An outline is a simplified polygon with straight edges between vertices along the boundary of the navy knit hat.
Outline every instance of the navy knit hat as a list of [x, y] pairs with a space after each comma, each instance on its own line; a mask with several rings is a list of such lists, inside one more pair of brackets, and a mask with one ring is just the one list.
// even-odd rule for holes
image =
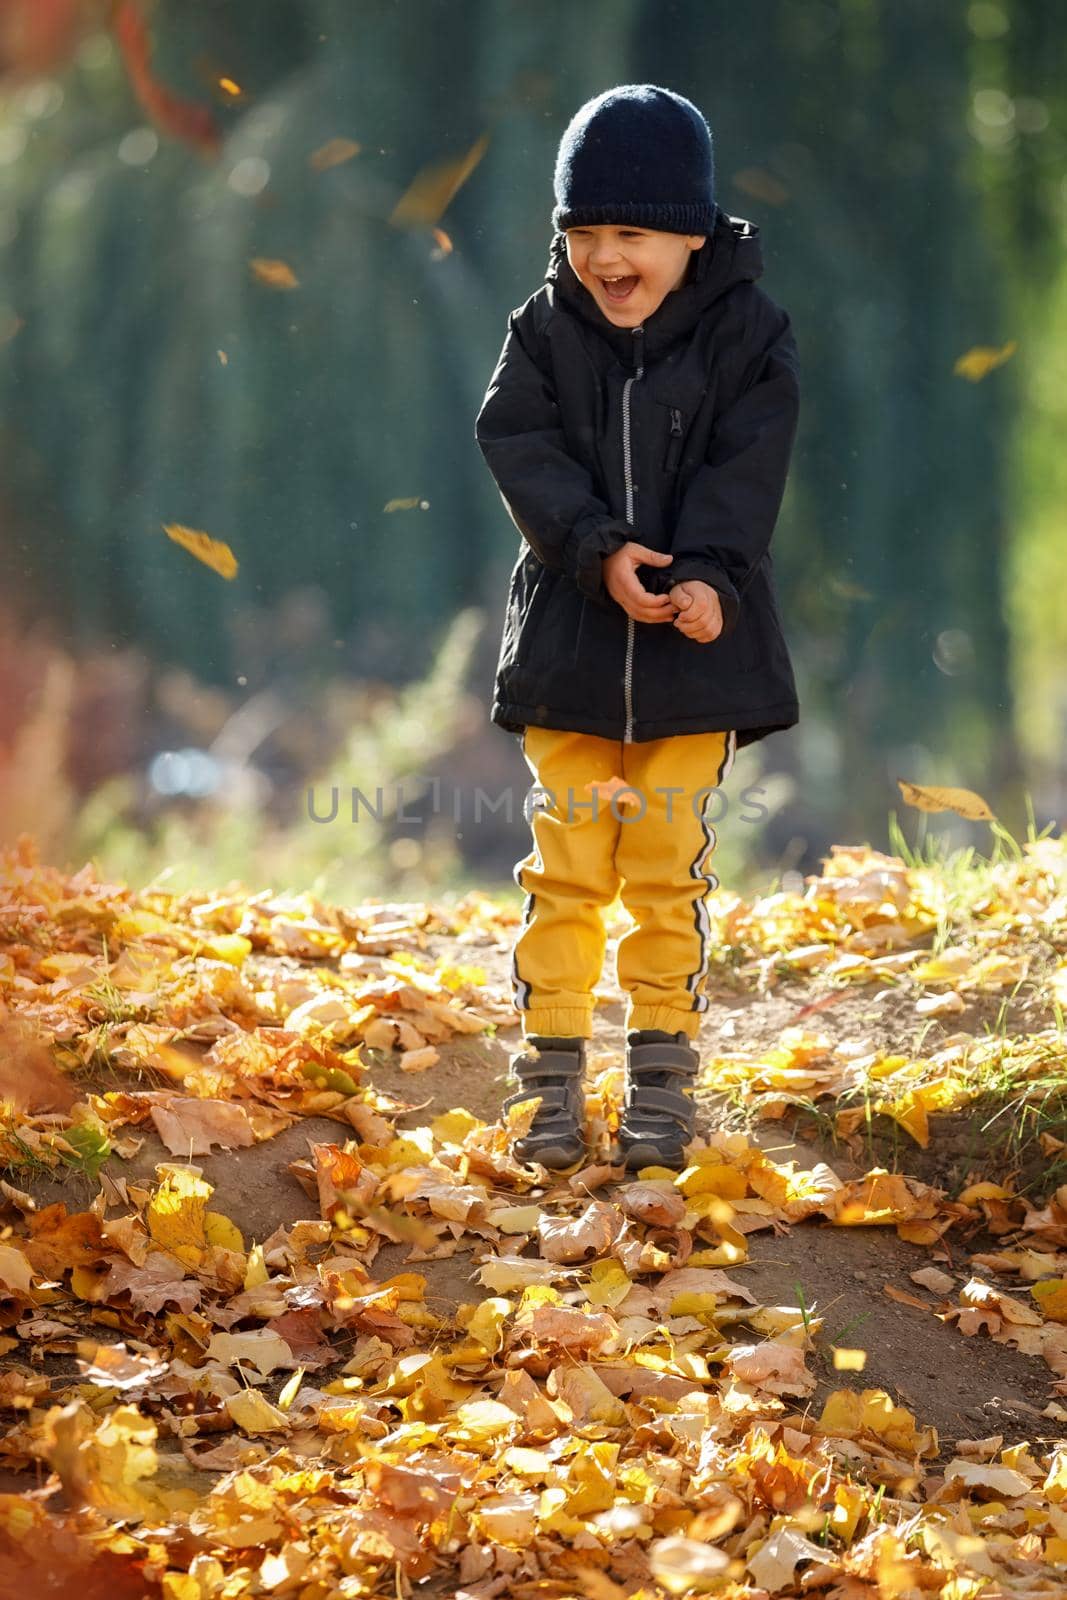
[[631, 84], [615, 87], [586, 102], [573, 117], [562, 136], [555, 165], [553, 227], [557, 230], [599, 224], [625, 225], [685, 234], [708, 234], [713, 230], [716, 210], [712, 134], [698, 107], [679, 94], [652, 84]]

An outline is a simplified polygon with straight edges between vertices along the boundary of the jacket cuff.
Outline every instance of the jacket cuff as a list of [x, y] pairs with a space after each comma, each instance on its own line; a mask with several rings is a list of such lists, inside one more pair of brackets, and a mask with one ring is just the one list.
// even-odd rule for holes
[[605, 556], [612, 554], [634, 537], [634, 530], [624, 521], [617, 519], [592, 518], [578, 524], [568, 547], [568, 556], [573, 565], [570, 573], [579, 589], [587, 596], [605, 607], [614, 607], [616, 603], [605, 589], [603, 582], [602, 561]]
[[721, 640], [729, 637], [737, 626], [740, 610], [740, 597], [734, 585], [724, 571], [711, 562], [699, 557], [684, 556], [676, 557], [671, 566], [663, 571], [664, 592], [668, 592], [673, 585], [688, 580], [700, 580], [718, 592], [723, 618], [723, 629], [716, 639]]

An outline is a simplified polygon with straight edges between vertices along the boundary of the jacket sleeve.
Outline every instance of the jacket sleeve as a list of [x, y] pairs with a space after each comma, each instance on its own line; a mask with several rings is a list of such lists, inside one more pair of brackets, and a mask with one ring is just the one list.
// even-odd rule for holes
[[529, 345], [531, 333], [523, 325], [521, 308], [509, 314], [507, 335], [475, 424], [475, 435], [511, 520], [544, 566], [567, 574], [586, 595], [605, 607], [618, 608], [602, 583], [602, 559], [637, 534], [626, 521], [614, 517], [597, 492], [590, 472], [568, 452], [553, 384], [535, 360]]
[[797, 347], [788, 314], [764, 298], [755, 355], [742, 382], [738, 397], [716, 424], [706, 458], [687, 487], [676, 523], [671, 547], [675, 560], [663, 576], [666, 585], [699, 578], [718, 591], [723, 613], [722, 639], [736, 628], [745, 588], [769, 546], [784, 492], [798, 420], [799, 396]]

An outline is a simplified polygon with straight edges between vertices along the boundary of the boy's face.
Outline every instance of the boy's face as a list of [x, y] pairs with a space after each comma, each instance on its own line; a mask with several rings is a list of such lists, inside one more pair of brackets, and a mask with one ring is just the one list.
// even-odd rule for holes
[[[630, 226], [594, 225], [566, 229], [567, 256], [573, 270], [611, 323], [624, 328], [638, 328], [661, 304], [668, 294], [681, 286], [685, 280], [691, 253], [705, 244], [705, 236], [679, 234]], [[611, 285], [606, 279], [620, 278], [625, 281]]]

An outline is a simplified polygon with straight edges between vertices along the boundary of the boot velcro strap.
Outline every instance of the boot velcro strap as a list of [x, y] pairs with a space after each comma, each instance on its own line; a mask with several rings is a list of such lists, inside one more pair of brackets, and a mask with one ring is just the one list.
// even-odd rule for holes
[[626, 1118], [645, 1115], [650, 1112], [657, 1112], [688, 1122], [694, 1110], [692, 1101], [677, 1091], [670, 1089], [646, 1085], [641, 1087], [639, 1099], [629, 1098], [626, 1107]]
[[513, 1065], [513, 1074], [523, 1082], [527, 1079], [560, 1078], [570, 1079], [583, 1076], [583, 1064], [581, 1058], [575, 1053], [564, 1051], [548, 1051], [541, 1054], [539, 1058], [529, 1057], [518, 1058]]
[[630, 1046], [627, 1053], [627, 1063], [632, 1073], [651, 1072], [672, 1072], [693, 1077], [699, 1065], [696, 1053], [687, 1047], [676, 1044], [651, 1044]]
[[546, 1113], [570, 1111], [572, 1102], [568, 1087], [557, 1084], [546, 1084], [538, 1087], [523, 1088], [503, 1101], [503, 1109], [507, 1111], [518, 1105], [538, 1097], [542, 1102], [537, 1114], [539, 1122]]
[[685, 1068], [676, 1065], [664, 1064], [657, 1062], [654, 1066], [651, 1062], [642, 1067], [629, 1064], [627, 1077], [634, 1086], [641, 1086], [642, 1092], [651, 1079], [651, 1087], [657, 1087], [655, 1080], [660, 1076], [667, 1076], [693, 1083], [696, 1078], [696, 1069], [694, 1063]]

